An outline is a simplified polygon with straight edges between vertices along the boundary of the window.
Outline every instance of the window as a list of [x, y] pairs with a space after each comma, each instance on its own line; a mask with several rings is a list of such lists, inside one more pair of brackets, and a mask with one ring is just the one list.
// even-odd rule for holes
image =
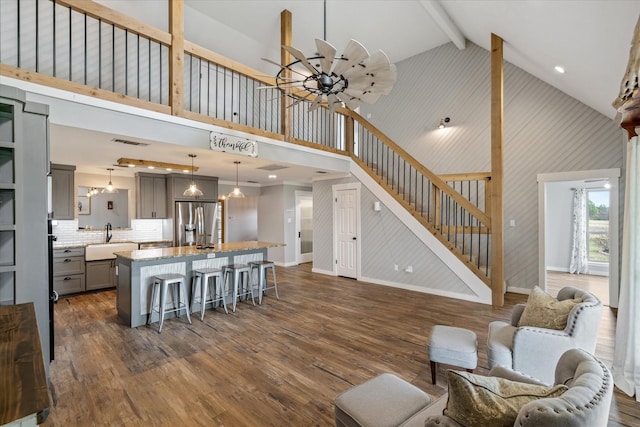
[[588, 254], [588, 262], [609, 263], [609, 190], [589, 190], [587, 193], [588, 215], [587, 236], [589, 249]]

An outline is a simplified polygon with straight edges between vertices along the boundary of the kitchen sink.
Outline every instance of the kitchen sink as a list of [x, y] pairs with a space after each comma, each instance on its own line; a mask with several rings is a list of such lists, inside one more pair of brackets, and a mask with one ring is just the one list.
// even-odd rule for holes
[[85, 249], [85, 261], [93, 261], [117, 258], [114, 254], [116, 252], [121, 252], [137, 250], [139, 245], [136, 243], [125, 242], [122, 243], [89, 244]]

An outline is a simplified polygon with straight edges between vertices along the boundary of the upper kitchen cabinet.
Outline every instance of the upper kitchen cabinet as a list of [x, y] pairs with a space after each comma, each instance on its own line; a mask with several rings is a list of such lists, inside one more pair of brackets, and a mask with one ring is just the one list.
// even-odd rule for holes
[[75, 167], [71, 165], [51, 164], [52, 194], [52, 209], [51, 218], [58, 220], [73, 220], [75, 213], [74, 207], [75, 183], [74, 179]]
[[[194, 197], [185, 196], [183, 195], [184, 191], [188, 188], [191, 183], [191, 175], [171, 174], [167, 174], [167, 190], [171, 197], [171, 202], [180, 201], [193, 201]], [[197, 199], [199, 201], [218, 202], [218, 177], [194, 176], [194, 181], [198, 188], [202, 191], [203, 195]]]
[[137, 195], [136, 208], [136, 214], [137, 218], [144, 219], [167, 218], [167, 182], [165, 176], [157, 174], [136, 173], [136, 191]]

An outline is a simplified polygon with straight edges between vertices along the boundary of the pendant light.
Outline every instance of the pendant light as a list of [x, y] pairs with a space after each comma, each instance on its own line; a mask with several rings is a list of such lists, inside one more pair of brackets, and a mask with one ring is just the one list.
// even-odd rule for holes
[[108, 168], [109, 174], [109, 181], [108, 185], [104, 188], [103, 188], [101, 192], [103, 193], [107, 193], [112, 194], [119, 193], [118, 189], [114, 187], [112, 183], [112, 179], [111, 175], [113, 170], [115, 170], [112, 168]]
[[241, 191], [239, 187], [238, 180], [238, 165], [242, 162], [238, 161], [233, 161], [236, 166], [236, 185], [233, 191], [228, 194], [227, 197], [230, 198], [244, 198], [245, 196]]
[[191, 164], [192, 162], [191, 171], [191, 183], [188, 188], [184, 191], [183, 196], [193, 197], [197, 198], [202, 196], [203, 194], [201, 190], [197, 188], [193, 176], [194, 162], [194, 158], [198, 156], [195, 154], [189, 154], [189, 157], [191, 157]]

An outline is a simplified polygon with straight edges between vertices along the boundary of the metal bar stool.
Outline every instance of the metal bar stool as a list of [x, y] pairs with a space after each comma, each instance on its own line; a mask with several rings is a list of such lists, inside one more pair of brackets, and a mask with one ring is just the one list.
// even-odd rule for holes
[[[233, 275], [233, 307], [232, 311], [236, 312], [236, 304], [239, 298], [245, 297], [250, 295], [253, 304], [255, 307], [255, 303], [252, 283], [251, 285], [250, 269], [249, 265], [243, 264], [230, 264], [223, 267], [223, 272], [225, 281], [228, 285], [229, 276]], [[239, 290], [240, 282], [241, 278], [244, 278], [241, 293]]]
[[[148, 317], [147, 324], [151, 324], [151, 318], [154, 311], [159, 311], [159, 327], [158, 332], [161, 333], [165, 314], [175, 312], [178, 318], [181, 310], [184, 307], [189, 324], [192, 324], [188, 305], [186, 302], [187, 296], [185, 288], [185, 276], [181, 274], [161, 274], [154, 277], [152, 292], [150, 312]], [[172, 298], [174, 303], [174, 308], [166, 311], [166, 296], [168, 288], [172, 284], [172, 292], [177, 287], [178, 298], [177, 308], [175, 304], [175, 298]], [[159, 298], [159, 303], [157, 309], [155, 304], [157, 295]], [[184, 296], [185, 303], [181, 302]]]
[[[259, 304], [261, 304], [263, 295], [269, 289], [274, 289], [275, 291], [276, 297], [279, 301], [279, 297], [277, 287], [275, 264], [273, 261], [263, 260], [261, 261], [255, 261], [249, 262], [251, 269], [252, 273], [255, 268], [259, 269], [258, 270], [258, 282], [259, 300]], [[270, 268], [272, 272], [272, 279], [273, 283], [271, 287], [267, 286], [268, 283], [266, 270]]]
[[[228, 314], [225, 298], [225, 285], [223, 279], [223, 274], [221, 269], [211, 268], [205, 268], [192, 271], [195, 273], [192, 280], [192, 294], [191, 311], [193, 312], [196, 299], [199, 297], [201, 317], [201, 321], [204, 319], [205, 309], [207, 303], [212, 303], [212, 307], [215, 309], [217, 303], [221, 301], [225, 312]], [[209, 286], [209, 279], [213, 279], [213, 283], [211, 289]]]

